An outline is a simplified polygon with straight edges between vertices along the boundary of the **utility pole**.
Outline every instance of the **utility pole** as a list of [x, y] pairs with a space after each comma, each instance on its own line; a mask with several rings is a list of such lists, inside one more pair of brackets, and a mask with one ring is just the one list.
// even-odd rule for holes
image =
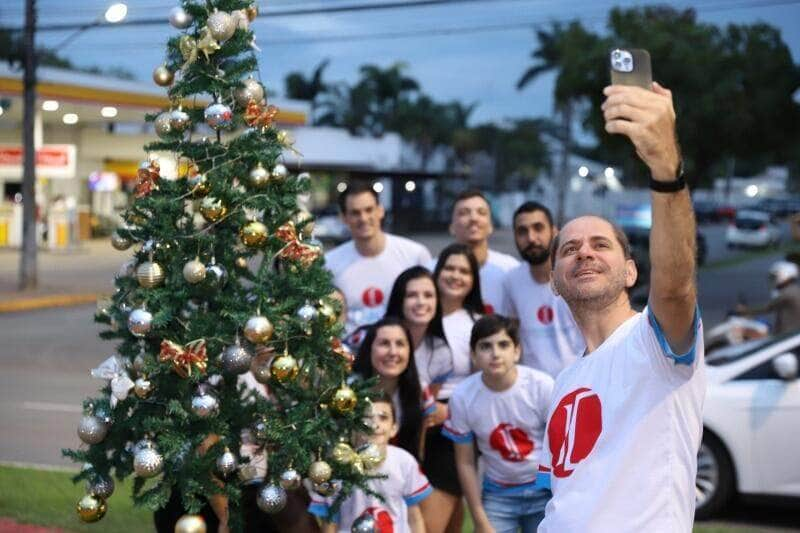
[[19, 286], [20, 290], [33, 289], [38, 286], [36, 210], [35, 187], [36, 183], [34, 129], [36, 98], [36, 55], [35, 46], [36, 4], [35, 0], [26, 0], [25, 23], [23, 39], [23, 62], [24, 68], [23, 91], [23, 149], [24, 153], [22, 193], [23, 201], [23, 228]]

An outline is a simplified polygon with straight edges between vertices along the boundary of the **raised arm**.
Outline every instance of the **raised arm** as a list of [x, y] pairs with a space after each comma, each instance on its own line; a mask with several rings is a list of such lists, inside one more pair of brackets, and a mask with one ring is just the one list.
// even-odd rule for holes
[[[673, 352], [683, 353], [690, 349], [694, 338], [693, 323], [696, 305], [695, 255], [696, 243], [696, 226], [688, 187], [675, 192], [652, 192], [652, 225], [650, 239], [651, 278], [648, 307], [661, 328]], [[606, 101], [603, 106], [607, 132], [626, 136], [632, 141], [640, 158], [649, 167], [653, 181], [669, 185], [680, 178], [681, 156], [675, 132], [675, 113], [670, 91], [654, 83], [652, 92], [637, 87], [616, 85], [605, 88]]]

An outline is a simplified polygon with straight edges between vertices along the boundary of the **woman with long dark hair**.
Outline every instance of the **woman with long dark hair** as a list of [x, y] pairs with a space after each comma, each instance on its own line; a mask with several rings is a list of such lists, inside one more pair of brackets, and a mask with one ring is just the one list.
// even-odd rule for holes
[[395, 317], [385, 317], [368, 328], [353, 366], [353, 372], [366, 379], [378, 376], [377, 386], [392, 399], [399, 428], [395, 444], [412, 454], [415, 458], [419, 457], [419, 450], [425, 412], [424, 400], [412, 352], [412, 340], [411, 335], [400, 319]]

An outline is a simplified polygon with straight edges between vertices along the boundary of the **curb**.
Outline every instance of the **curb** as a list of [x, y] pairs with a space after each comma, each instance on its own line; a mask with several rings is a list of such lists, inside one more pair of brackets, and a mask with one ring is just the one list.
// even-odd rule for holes
[[63, 307], [76, 306], [96, 302], [100, 294], [96, 293], [85, 293], [81, 294], [70, 294], [48, 295], [26, 298], [22, 298], [8, 301], [0, 302], [0, 314], [58, 307]]

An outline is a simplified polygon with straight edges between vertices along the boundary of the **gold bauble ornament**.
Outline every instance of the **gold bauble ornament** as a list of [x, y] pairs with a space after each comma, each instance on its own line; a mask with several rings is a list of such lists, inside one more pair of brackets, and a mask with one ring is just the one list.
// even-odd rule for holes
[[279, 130], [277, 134], [277, 139], [280, 144], [286, 147], [290, 147], [294, 145], [295, 140], [292, 134], [287, 130]]
[[194, 162], [189, 158], [185, 156], [181, 156], [178, 160], [177, 170], [177, 174], [178, 178], [187, 178], [191, 173], [197, 172], [197, 168]]
[[264, 99], [265, 95], [264, 89], [260, 82], [251, 77], [242, 81], [242, 86], [236, 89], [234, 95], [237, 102], [242, 108], [246, 108], [251, 102], [259, 103]]
[[248, 262], [247, 258], [243, 256], [240, 256], [235, 259], [234, 263], [236, 267], [242, 269], [246, 269], [248, 266]]
[[354, 390], [346, 385], [342, 385], [334, 394], [331, 404], [335, 410], [341, 414], [349, 413], [357, 406], [357, 396]]
[[353, 462], [357, 455], [354, 449], [348, 444], [344, 442], [338, 442], [331, 451], [331, 456], [336, 463], [347, 464]]
[[212, 197], [206, 197], [201, 201], [199, 209], [202, 216], [209, 222], [215, 222], [221, 219], [227, 213], [227, 209], [220, 199]]
[[117, 231], [114, 231], [111, 238], [111, 243], [113, 248], [119, 251], [123, 251], [129, 248], [132, 244], [132, 242], [129, 238], [121, 236]]
[[281, 181], [285, 179], [288, 175], [288, 170], [285, 165], [279, 163], [275, 165], [271, 172], [271, 177], [276, 180]]
[[262, 223], [258, 221], [250, 221], [242, 227], [239, 234], [242, 243], [249, 247], [260, 247], [265, 243], [269, 235], [267, 227]]
[[191, 284], [201, 283], [206, 277], [206, 266], [197, 257], [185, 264], [182, 271], [184, 279]]
[[286, 382], [294, 379], [299, 373], [299, 367], [296, 359], [292, 356], [288, 354], [284, 354], [275, 358], [271, 365], [271, 375], [280, 383], [286, 383]]
[[270, 174], [268, 170], [260, 163], [249, 172], [248, 183], [255, 188], [262, 188], [268, 184], [270, 180]]
[[202, 516], [198, 515], [191, 515], [187, 514], [180, 517], [175, 524], [174, 533], [206, 533], [207, 529], [206, 524]]
[[152, 382], [143, 377], [141, 377], [136, 379], [134, 387], [134, 392], [137, 397], [141, 399], [146, 399], [152, 392], [154, 388]]
[[368, 443], [358, 448], [358, 455], [367, 470], [371, 470], [379, 466], [386, 458], [384, 451], [375, 443]]
[[104, 499], [91, 495], [84, 495], [79, 501], [76, 506], [76, 510], [79, 518], [82, 522], [89, 523], [97, 522], [103, 518], [107, 510], [107, 505]]
[[254, 344], [262, 344], [267, 342], [272, 337], [274, 330], [273, 326], [267, 318], [263, 316], [251, 316], [248, 320], [244, 328], [244, 335], [248, 340]]
[[251, 22], [258, 16], [258, 8], [256, 4], [254, 4], [244, 9], [248, 18]]
[[140, 285], [145, 288], [152, 288], [158, 286], [163, 282], [165, 274], [163, 268], [158, 263], [151, 261], [146, 261], [137, 267], [136, 272], [136, 277]]
[[333, 306], [328, 302], [321, 300], [318, 309], [319, 314], [325, 318], [325, 321], [328, 326], [334, 326], [338, 320], [337, 314]]
[[302, 237], [306, 239], [311, 238], [315, 225], [313, 216], [306, 208], [301, 208], [296, 212], [292, 218], [296, 228], [299, 228], [299, 232]]
[[309, 468], [308, 476], [311, 481], [316, 484], [326, 483], [332, 477], [332, 468], [327, 462], [319, 460], [312, 463]]
[[201, 174], [190, 175], [187, 179], [187, 183], [194, 197], [204, 197], [210, 190], [210, 183], [205, 174]]
[[174, 78], [174, 73], [168, 69], [165, 64], [154, 69], [152, 77], [155, 83], [160, 86], [165, 87], [172, 85]]

